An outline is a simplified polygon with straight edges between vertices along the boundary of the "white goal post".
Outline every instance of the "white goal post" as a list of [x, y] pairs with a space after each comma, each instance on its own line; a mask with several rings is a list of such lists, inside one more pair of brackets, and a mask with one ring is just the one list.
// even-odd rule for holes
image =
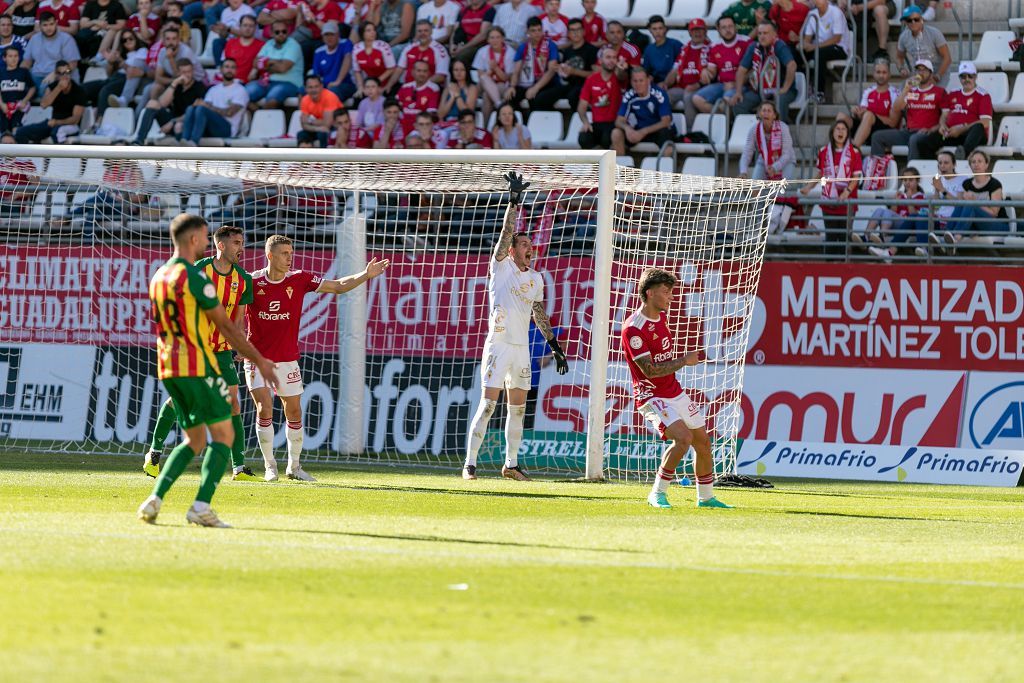
[[[772, 204], [783, 183], [678, 175], [617, 166], [614, 151], [480, 150], [340, 150], [261, 148], [6, 146], [0, 149], [0, 220], [6, 221], [0, 276], [0, 322], [19, 326], [15, 333], [0, 333], [0, 370], [6, 346], [27, 366], [35, 344], [95, 345], [86, 423], [127, 411], [127, 427], [58, 435], [16, 411], [0, 418], [0, 444], [65, 451], [138, 452], [160, 391], [101, 400], [99, 374], [134, 363], [129, 350], [146, 346], [140, 320], [127, 332], [102, 318], [90, 335], [32, 316], [34, 301], [66, 322], [71, 304], [47, 288], [59, 286], [60, 274], [43, 281], [27, 264], [86, 257], [97, 298], [105, 291], [93, 261], [151, 263], [170, 248], [165, 229], [170, 216], [183, 209], [204, 214], [214, 229], [229, 222], [250, 225], [245, 267], [262, 268], [262, 238], [272, 231], [298, 234], [298, 268], [337, 275], [358, 271], [370, 255], [390, 257], [395, 265], [384, 283], [338, 298], [335, 306], [307, 297], [303, 321], [316, 331], [302, 342], [317, 364], [306, 375], [329, 374], [319, 395], [309, 397], [310, 411], [320, 411], [322, 455], [371, 462], [448, 465], [461, 461], [459, 428], [479, 399], [476, 362], [487, 317], [479, 295], [482, 268], [500, 226], [508, 191], [503, 175], [513, 169], [532, 183], [519, 222], [539, 240], [537, 267], [546, 276], [546, 299], [573, 365], [567, 381], [542, 363], [533, 380], [538, 391], [536, 468], [582, 473], [587, 479], [648, 476], [660, 447], [633, 411], [618, 336], [623, 318], [639, 306], [634, 283], [642, 268], [656, 265], [674, 272], [682, 283], [673, 320], [678, 346], [704, 348], [709, 362], [680, 374], [684, 385], [714, 409], [712, 430], [722, 471], [733, 467], [744, 358]], [[125, 311], [140, 293], [126, 290], [80, 306]], [[460, 374], [461, 386], [450, 383], [450, 373]], [[409, 380], [400, 390], [387, 383]]]

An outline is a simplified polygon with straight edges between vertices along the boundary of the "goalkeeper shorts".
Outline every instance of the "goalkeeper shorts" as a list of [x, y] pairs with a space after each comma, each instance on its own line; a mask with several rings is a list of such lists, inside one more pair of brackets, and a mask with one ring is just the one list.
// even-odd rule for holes
[[481, 368], [482, 385], [486, 388], [530, 390], [532, 373], [529, 346], [525, 345], [514, 345], [499, 342], [495, 343], [485, 343]]
[[639, 412], [650, 424], [656, 428], [662, 439], [666, 438], [666, 428], [681, 420], [691, 430], [705, 427], [705, 419], [698, 405], [689, 398], [688, 393], [684, 392], [670, 399], [656, 397], [652, 398], [639, 408]]
[[[280, 396], [297, 396], [303, 393], [304, 387], [300, 368], [297, 361], [277, 362], [275, 372], [279, 386], [276, 393]], [[246, 384], [250, 391], [257, 389], [269, 388], [269, 385], [259, 371], [250, 361], [246, 360], [244, 364], [244, 372], [246, 380]]]

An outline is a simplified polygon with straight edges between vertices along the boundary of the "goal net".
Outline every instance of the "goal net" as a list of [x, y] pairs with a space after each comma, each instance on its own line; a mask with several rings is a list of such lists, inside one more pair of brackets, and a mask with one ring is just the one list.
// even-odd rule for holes
[[[481, 396], [480, 359], [487, 328], [487, 271], [507, 203], [506, 172], [522, 173], [531, 185], [515, 220], [535, 245], [534, 267], [543, 275], [546, 308], [570, 361], [568, 374], [558, 375], [540, 334], [531, 329], [534, 370], [520, 462], [532, 469], [593, 477], [646, 478], [656, 469], [663, 446], [633, 407], [630, 379], [619, 342], [622, 321], [640, 305], [635, 281], [646, 266], [668, 269], [681, 279], [670, 316], [678, 351], [701, 349], [708, 361], [679, 373], [682, 384], [705, 410], [719, 472], [734, 468], [744, 362], [768, 219], [780, 183], [669, 174], [614, 166], [607, 154], [539, 152], [361, 152], [305, 150], [106, 148], [45, 148], [49, 158], [17, 155], [40, 154], [40, 147], [5, 146], [0, 162], [0, 378], [0, 444], [4, 449], [72, 453], [142, 454], [165, 394], [155, 375], [155, 341], [147, 295], [147, 280], [170, 253], [167, 223], [182, 210], [205, 216], [213, 229], [227, 223], [245, 229], [247, 246], [241, 264], [251, 272], [266, 266], [262, 243], [273, 233], [291, 237], [296, 245], [295, 267], [330, 278], [360, 271], [370, 257], [391, 259], [387, 274], [344, 296], [308, 294], [300, 323], [306, 460], [458, 467], [464, 458], [467, 426]], [[482, 472], [503, 460], [503, 409], [499, 406], [479, 457]], [[241, 396], [250, 456], [259, 458], [252, 427], [254, 408], [243, 386]], [[276, 407], [277, 451], [283, 456], [284, 420]]]

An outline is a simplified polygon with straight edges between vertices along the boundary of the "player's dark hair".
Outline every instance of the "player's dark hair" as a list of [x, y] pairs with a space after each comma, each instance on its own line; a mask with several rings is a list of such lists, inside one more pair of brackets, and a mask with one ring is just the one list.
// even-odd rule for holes
[[526, 23], [527, 29], [537, 26], [542, 26], [541, 18], [534, 16], [528, 19]]
[[220, 243], [234, 236], [244, 236], [244, 231], [241, 227], [229, 225], [223, 225], [214, 232], [215, 242]]
[[576, 25], [583, 27], [583, 23], [581, 19], [577, 18], [574, 18], [569, 20], [567, 27], [570, 28]]
[[172, 240], [175, 244], [179, 244], [185, 241], [190, 233], [196, 230], [206, 228], [208, 224], [206, 220], [201, 216], [186, 213], [182, 213], [175, 217], [170, 224], [170, 235]]
[[641, 275], [639, 281], [639, 293], [642, 301], [646, 302], [648, 290], [656, 286], [663, 285], [674, 287], [678, 282], [677, 278], [667, 271], [656, 268], [647, 268]]
[[532, 241], [528, 232], [522, 231], [518, 231], [513, 234], [511, 244], [510, 242], [510, 247], [514, 247], [520, 238], [525, 238]]

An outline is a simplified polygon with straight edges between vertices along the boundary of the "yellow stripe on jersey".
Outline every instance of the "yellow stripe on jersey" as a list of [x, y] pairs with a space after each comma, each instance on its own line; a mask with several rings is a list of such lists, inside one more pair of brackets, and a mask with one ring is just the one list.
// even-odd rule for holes
[[210, 343], [211, 325], [189, 287], [189, 266], [183, 262], [172, 262], [161, 267], [151, 280], [149, 291], [154, 321], [157, 326], [158, 377], [162, 379], [174, 377], [199, 377], [220, 373]]
[[[212, 261], [204, 265], [204, 271], [207, 276], [216, 286], [218, 299], [224, 307], [229, 320], [235, 321], [237, 317], [238, 307], [244, 288], [244, 282], [236, 268], [232, 267], [229, 275], [223, 275], [216, 270]], [[232, 350], [231, 346], [223, 337], [215, 326], [211, 333], [210, 341], [214, 352], [219, 352]]]

